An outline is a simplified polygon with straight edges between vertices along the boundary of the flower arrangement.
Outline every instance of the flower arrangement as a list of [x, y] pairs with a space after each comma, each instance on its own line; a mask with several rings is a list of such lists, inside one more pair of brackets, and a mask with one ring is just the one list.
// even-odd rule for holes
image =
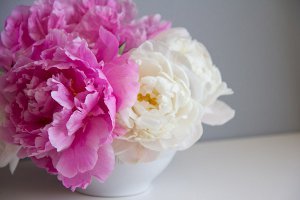
[[194, 144], [202, 135], [202, 123], [213, 125], [222, 125], [234, 116], [234, 110], [218, 99], [221, 95], [228, 95], [233, 93], [222, 80], [218, 68], [214, 65], [208, 52], [202, 44], [193, 39], [185, 28], [172, 28], [170, 22], [162, 21], [159, 15], [147, 16], [137, 19], [135, 4], [130, 0], [36, 0], [32, 6], [18, 6], [7, 19], [4, 29], [1, 34], [0, 51], [0, 66], [1, 70], [0, 89], [0, 168], [9, 165], [13, 173], [20, 158], [29, 158], [38, 166], [57, 176], [64, 186], [73, 190], [79, 187], [86, 188], [94, 177], [103, 183], [113, 171], [116, 157], [126, 163], [149, 162], [155, 160], [160, 153], [166, 150], [185, 150]]

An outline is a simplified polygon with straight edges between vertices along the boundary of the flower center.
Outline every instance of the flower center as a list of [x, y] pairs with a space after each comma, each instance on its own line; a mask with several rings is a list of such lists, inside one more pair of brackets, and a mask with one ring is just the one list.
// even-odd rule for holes
[[139, 102], [145, 101], [149, 103], [151, 105], [155, 107], [159, 106], [158, 105], [157, 98], [153, 97], [150, 97], [152, 96], [148, 93], [145, 94], [147, 95], [144, 95], [140, 93], [139, 93], [137, 98]]

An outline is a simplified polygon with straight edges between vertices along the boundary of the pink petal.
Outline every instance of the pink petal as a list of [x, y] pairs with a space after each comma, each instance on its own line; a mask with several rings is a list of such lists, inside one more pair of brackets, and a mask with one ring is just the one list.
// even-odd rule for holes
[[80, 130], [76, 132], [76, 138], [70, 148], [62, 152], [56, 164], [55, 163], [56, 168], [64, 177], [71, 178], [79, 173], [83, 173], [87, 172], [92, 169], [93, 169], [98, 159], [98, 155], [97, 151], [101, 144], [105, 142], [110, 132], [108, 129], [106, 121], [100, 117], [91, 118], [85, 128]]
[[78, 187], [81, 188], [85, 189], [91, 183], [92, 177], [89, 173], [84, 173], [82, 174], [78, 174], [75, 176], [71, 178], [65, 177], [64, 176], [60, 174], [58, 175], [58, 179], [62, 181], [63, 185], [67, 188], [72, 188], [70, 189], [74, 192]]
[[57, 113], [55, 113], [53, 119], [54, 117], [52, 128], [51, 126], [48, 130], [49, 140], [53, 147], [55, 147], [57, 150], [59, 152], [63, 150], [69, 148], [72, 143], [75, 137], [74, 135], [68, 135], [68, 131], [66, 127], [66, 123], [70, 116], [71, 112], [70, 110], [62, 110], [61, 112]]
[[83, 126], [83, 120], [85, 117], [87, 113], [82, 111], [81, 111], [78, 110], [74, 111], [72, 115], [71, 115], [69, 120], [67, 121], [66, 126], [68, 131], [68, 135], [72, 135], [73, 134]]
[[84, 107], [80, 107], [76, 108], [79, 110], [74, 111], [67, 123], [66, 125], [68, 130], [68, 134], [71, 135], [75, 133], [78, 129], [82, 127], [83, 123], [83, 119], [85, 118], [87, 114], [89, 114], [99, 101], [99, 94], [98, 92], [94, 92], [94, 93], [86, 95], [85, 100], [84, 104], [83, 102], [82, 105]]
[[101, 26], [99, 30], [99, 37], [94, 48], [96, 49], [96, 53], [95, 54], [98, 60], [99, 61], [103, 60], [103, 61], [107, 62], [112, 60], [114, 57], [118, 55], [119, 46], [119, 42], [114, 34], [113, 34]]
[[57, 85], [58, 89], [56, 91], [52, 91], [51, 93], [51, 97], [59, 104], [63, 107], [68, 109], [72, 109], [74, 106], [74, 104], [72, 100], [72, 96], [68, 90], [63, 84], [59, 83], [57, 83]]
[[161, 21], [161, 16], [159, 15], [154, 15], [152, 16], [146, 16], [140, 19], [136, 20], [131, 23], [123, 25], [123, 26], [119, 31], [120, 39], [120, 43], [126, 42], [125, 52], [127, 52], [133, 48], [136, 48], [148, 39], [150, 39], [154, 37], [160, 33], [165, 31], [169, 29], [171, 27], [171, 23], [166, 21]]
[[139, 89], [139, 85], [138, 80], [139, 76], [138, 72], [138, 68], [137, 64], [133, 61], [125, 59], [127, 58], [123, 56], [119, 58], [114, 60], [113, 63], [110, 63], [105, 66], [103, 70], [107, 78], [113, 89], [113, 92], [116, 97], [117, 103], [117, 111], [118, 111], [127, 107], [130, 107], [135, 103], [136, 99]]
[[76, 27], [74, 31], [79, 33], [81, 37], [85, 38], [88, 42], [90, 44], [92, 44], [96, 42], [98, 38], [99, 30], [100, 26], [104, 27], [108, 30], [114, 33], [115, 33], [119, 25], [119, 23], [117, 13], [114, 9], [107, 6], [92, 6], [88, 11], [82, 18], [80, 22]]
[[78, 187], [85, 189], [91, 182], [93, 176], [99, 180], [100, 182], [104, 182], [106, 180], [113, 170], [115, 162], [115, 158], [113, 150], [111, 146], [110, 145], [106, 145], [101, 147], [100, 148], [98, 152], [98, 160], [94, 168], [88, 172], [84, 173], [80, 173], [75, 176], [71, 178], [63, 177], [65, 176], [59, 175], [58, 177], [63, 183], [64, 187], [70, 188], [70, 186], [73, 192]]
[[98, 160], [93, 171], [92, 170], [92, 175], [96, 177], [98, 180], [103, 182], [108, 178], [114, 167], [115, 163], [115, 155], [113, 149], [111, 145], [105, 145], [101, 147], [98, 152]]
[[92, 148], [83, 144], [79, 144], [71, 148], [70, 148], [64, 151], [61, 155], [58, 161], [55, 165], [55, 167], [58, 171], [59, 173], [68, 178], [72, 178], [78, 174], [79, 173], [83, 173], [88, 171], [89, 170], [93, 169], [97, 161], [98, 157], [97, 152]]
[[110, 130], [108, 126], [108, 124], [103, 117], [92, 117], [94, 118], [89, 118], [89, 120], [85, 128], [85, 130], [88, 134], [88, 141], [86, 141], [86, 145], [88, 145], [92, 147], [97, 147], [106, 143], [107, 143], [108, 138], [110, 138], [111, 131]]
[[154, 37], [160, 33], [165, 31], [171, 28], [171, 23], [167, 21], [161, 21], [161, 16], [157, 14], [155, 15], [145, 17], [140, 20], [140, 23], [143, 24], [147, 33], [147, 39], [150, 39]]
[[51, 13], [52, 9], [52, 5], [51, 5], [50, 1], [37, 1], [30, 7], [31, 14], [28, 20], [28, 23], [29, 33], [31, 37], [32, 38], [36, 41], [43, 39], [48, 33], [48, 24], [45, 19], [47, 19]]
[[26, 48], [30, 46], [33, 42], [29, 35], [28, 31], [27, 22], [29, 15], [29, 6], [18, 6], [12, 11], [11, 15], [7, 18], [5, 26], [5, 30], [1, 33], [1, 40], [4, 46], [8, 48], [12, 51], [14, 52], [22, 48]]
[[113, 130], [115, 126], [116, 106], [116, 100], [114, 96], [112, 96], [108, 97], [108, 98], [103, 101], [105, 101], [105, 105], [106, 105], [108, 109], [109, 119], [107, 119], [107, 123], [110, 125], [109, 130]]
[[86, 70], [95, 70], [92, 68], [96, 68], [98, 67], [98, 63], [96, 58], [92, 51], [88, 48], [88, 45], [85, 40], [84, 40], [79, 37], [78, 37], [71, 41], [73, 42], [64, 50], [65, 55], [73, 61], [78, 61], [84, 64], [84, 66], [80, 66], [80, 65], [77, 67], [83, 68]]
[[65, 124], [60, 125], [62, 126], [57, 126], [49, 128], [48, 133], [49, 131], [49, 140], [52, 146], [56, 148], [58, 152], [59, 152], [69, 147], [72, 143], [74, 139], [74, 136], [72, 135], [70, 136], [66, 135], [67, 131], [65, 127]]

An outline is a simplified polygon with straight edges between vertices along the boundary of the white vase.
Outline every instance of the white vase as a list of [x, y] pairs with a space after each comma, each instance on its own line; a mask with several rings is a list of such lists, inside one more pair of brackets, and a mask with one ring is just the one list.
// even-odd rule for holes
[[93, 179], [92, 183], [85, 189], [77, 189], [78, 192], [92, 196], [105, 197], [119, 197], [130, 196], [140, 194], [147, 191], [153, 181], [168, 165], [171, 161], [175, 154], [175, 152], [166, 152], [161, 154], [157, 160], [151, 162], [145, 163], [132, 164], [128, 164], [120, 162], [116, 162], [115, 168], [110, 177], [103, 183], [100, 182], [95, 179]]

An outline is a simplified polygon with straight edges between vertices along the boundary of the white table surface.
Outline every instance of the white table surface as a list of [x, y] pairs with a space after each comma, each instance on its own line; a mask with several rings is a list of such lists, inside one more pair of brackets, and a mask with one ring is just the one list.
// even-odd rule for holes
[[[212, 200], [300, 200], [300, 133], [293, 134], [285, 134], [263, 137], [259, 137], [243, 139], [237, 139], [200, 143], [186, 151], [178, 153], [173, 161], [168, 168], [154, 183], [152, 188], [149, 192], [135, 197], [115, 198], [119, 200]], [[57, 180], [55, 176], [48, 175], [42, 170], [35, 167], [28, 161], [20, 163], [14, 176], [10, 175], [7, 168], [0, 169], [0, 200], [85, 200], [104, 199], [114, 200], [114, 198], [108, 198], [90, 197], [77, 193], [73, 193], [63, 188]]]

